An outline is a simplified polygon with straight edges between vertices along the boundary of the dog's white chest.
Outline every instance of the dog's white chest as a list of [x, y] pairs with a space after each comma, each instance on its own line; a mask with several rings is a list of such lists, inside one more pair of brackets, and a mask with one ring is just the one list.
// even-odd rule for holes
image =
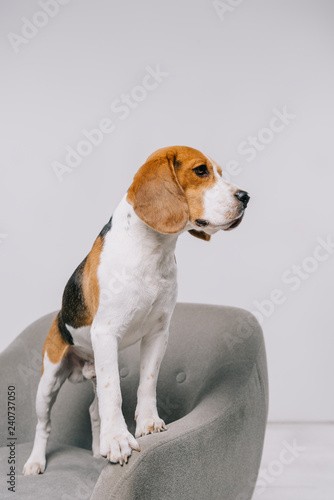
[[176, 278], [177, 272], [174, 254], [174, 250], [176, 241], [171, 243], [169, 238], [167, 247], [165, 237], [145, 226], [138, 219], [130, 205], [123, 199], [114, 215], [112, 229], [106, 236], [101, 256], [98, 272], [100, 291], [99, 307], [96, 320], [104, 325], [107, 333], [108, 327], [120, 340], [120, 349], [133, 343], [149, 332], [159, 318], [173, 309], [175, 304], [177, 293], [177, 285]]

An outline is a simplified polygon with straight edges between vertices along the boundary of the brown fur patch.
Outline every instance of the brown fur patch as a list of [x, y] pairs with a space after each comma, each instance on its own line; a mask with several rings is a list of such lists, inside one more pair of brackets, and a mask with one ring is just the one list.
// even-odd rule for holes
[[[65, 288], [63, 297], [62, 308], [54, 320], [45, 341], [43, 349], [43, 360], [45, 351], [52, 363], [57, 363], [61, 360], [71, 347], [72, 338], [66, 328], [65, 323], [77, 328], [90, 325], [96, 314], [99, 302], [99, 286], [98, 282], [97, 271], [100, 261], [100, 256], [103, 246], [103, 238], [100, 234], [95, 241], [91, 250], [87, 257], [80, 265], [73, 274]], [[42, 361], [42, 375], [44, 369]], [[62, 333], [60, 327], [64, 330]]]
[[89, 317], [87, 317], [87, 322], [85, 326], [91, 324], [94, 318], [98, 308], [99, 302], [99, 292], [100, 294], [97, 272], [100, 261], [100, 257], [103, 246], [103, 239], [100, 235], [95, 241], [93, 246], [90, 252], [87, 257], [86, 263], [83, 272], [83, 279], [82, 286], [85, 303], [88, 309], [89, 313]]
[[[188, 219], [196, 226], [196, 219], [203, 219], [204, 207], [204, 195], [206, 190], [212, 188], [217, 180], [214, 174], [212, 162], [198, 150], [183, 146], [175, 146], [160, 149], [151, 155], [137, 173], [128, 192], [127, 201], [132, 204], [138, 216], [151, 227], [163, 233], [174, 233], [180, 231], [185, 225]], [[206, 165], [209, 175], [202, 177], [197, 176], [193, 169], [201, 165]], [[199, 235], [195, 235], [203, 239], [210, 239]]]
[[58, 314], [52, 324], [49, 331], [44, 343], [43, 349], [42, 362], [42, 375], [44, 370], [44, 355], [46, 351], [49, 360], [54, 364], [58, 363], [66, 355], [68, 351], [71, 347], [63, 338], [60, 333], [58, 325]]
[[203, 231], [189, 230], [188, 232], [192, 235], [200, 239], [202, 239], [206, 241], [209, 241], [211, 238], [211, 236]]
[[[178, 169], [176, 173], [178, 181], [184, 192], [188, 204], [190, 217], [189, 218], [192, 223], [196, 225], [196, 219], [202, 219], [204, 211], [204, 195], [206, 190], [213, 187], [217, 180], [214, 175], [213, 167], [210, 160], [198, 150], [191, 148], [179, 147], [177, 150], [177, 158], [182, 162], [182, 166]], [[193, 169], [201, 165], [206, 165], [209, 175], [202, 177], [197, 176], [193, 170]]]
[[127, 200], [133, 207], [138, 217], [142, 220], [149, 226], [162, 233], [169, 234], [174, 234], [182, 230], [187, 223], [189, 215], [188, 208], [184, 193], [179, 184], [176, 177], [174, 167], [174, 156], [172, 153], [159, 156], [149, 160], [139, 169], [134, 178], [133, 182], [128, 191]]

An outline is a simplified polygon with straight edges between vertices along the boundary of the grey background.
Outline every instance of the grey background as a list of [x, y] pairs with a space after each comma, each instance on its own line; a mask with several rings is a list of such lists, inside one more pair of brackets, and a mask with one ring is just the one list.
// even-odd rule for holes
[[[59, 12], [15, 52], [8, 36], [11, 32], [20, 36], [25, 17], [31, 21], [42, 8], [37, 0], [1, 1], [1, 45], [1, 157], [0, 216], [1, 328], [0, 349], [5, 348], [25, 326], [43, 314], [59, 308], [63, 287], [126, 191], [136, 170], [156, 148], [180, 143], [200, 149], [225, 168], [231, 160], [239, 162], [241, 172], [230, 179], [252, 195], [244, 223], [234, 232], [216, 234], [209, 244], [184, 234], [178, 241], [179, 301], [235, 305], [258, 312], [255, 301], [262, 303], [278, 288], [285, 299], [263, 322], [268, 354], [270, 385], [270, 420], [333, 420], [333, 287], [334, 253], [317, 265], [313, 272], [305, 272], [296, 291], [281, 276], [313, 255], [319, 238], [333, 237], [333, 91], [334, 85], [333, 52], [333, 2], [322, 0], [263, 0], [225, 1], [229, 8], [221, 20], [212, 1], [186, 0], [127, 2], [72, 0], [59, 7]], [[53, 161], [64, 162], [67, 145], [74, 149], [83, 137], [81, 130], [96, 128], [102, 118], [111, 118], [116, 128], [60, 183], [52, 169]], [[124, 120], [109, 108], [112, 102], [142, 83], [148, 67], [157, 67], [169, 74]], [[237, 149], [248, 137], [262, 134], [277, 110], [284, 110], [295, 116], [251, 161]]]

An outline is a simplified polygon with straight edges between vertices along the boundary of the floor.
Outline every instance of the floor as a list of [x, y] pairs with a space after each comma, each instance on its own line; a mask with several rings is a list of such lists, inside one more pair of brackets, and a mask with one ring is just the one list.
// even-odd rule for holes
[[263, 455], [258, 482], [254, 493], [253, 500], [334, 500], [334, 424], [289, 424], [269, 423], [267, 430]]

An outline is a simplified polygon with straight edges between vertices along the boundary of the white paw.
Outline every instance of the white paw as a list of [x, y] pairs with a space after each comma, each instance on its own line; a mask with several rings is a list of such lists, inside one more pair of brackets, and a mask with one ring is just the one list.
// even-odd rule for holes
[[23, 470], [23, 474], [27, 476], [28, 475], [35, 475], [42, 474], [45, 470], [45, 465], [46, 465], [45, 461], [41, 462], [37, 461], [33, 461], [28, 460], [24, 466]]
[[121, 466], [128, 461], [128, 457], [130, 457], [133, 449], [139, 451], [140, 451], [139, 445], [134, 437], [125, 429], [114, 433], [112, 432], [101, 436], [100, 453], [103, 457], [107, 457], [110, 462], [115, 463], [119, 462]]
[[167, 430], [167, 428], [164, 421], [157, 416], [155, 417], [147, 417], [141, 418], [139, 415], [136, 420], [137, 420], [136, 430], [135, 434], [135, 438], [158, 432], [163, 432], [161, 431]]

